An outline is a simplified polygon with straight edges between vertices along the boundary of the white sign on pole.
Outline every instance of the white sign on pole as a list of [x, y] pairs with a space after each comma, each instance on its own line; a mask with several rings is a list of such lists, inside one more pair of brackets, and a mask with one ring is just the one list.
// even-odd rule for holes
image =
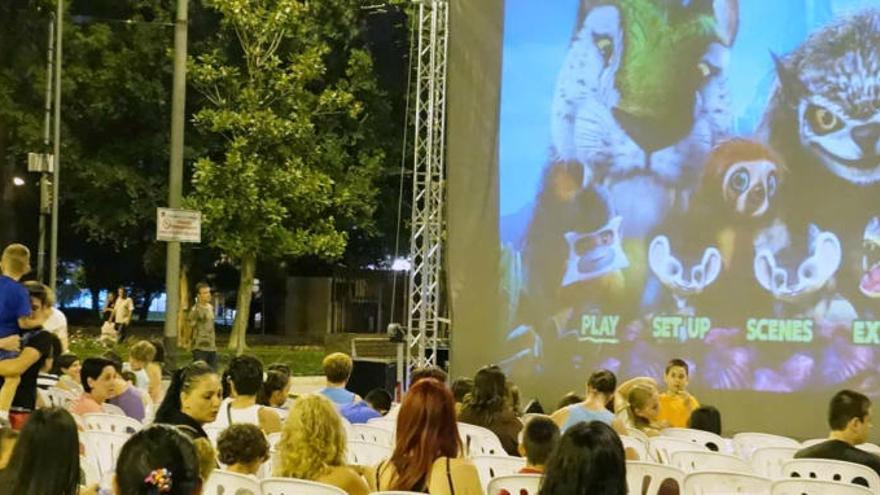
[[197, 211], [167, 208], [157, 208], [157, 241], [201, 243], [201, 213]]

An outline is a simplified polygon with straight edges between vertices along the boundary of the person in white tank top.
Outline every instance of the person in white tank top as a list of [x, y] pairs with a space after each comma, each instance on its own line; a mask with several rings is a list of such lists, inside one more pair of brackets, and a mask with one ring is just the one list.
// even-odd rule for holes
[[229, 396], [222, 402], [215, 421], [205, 426], [211, 428], [224, 429], [232, 424], [241, 423], [256, 424], [267, 434], [281, 431], [281, 421], [277, 413], [268, 407], [261, 406], [256, 403], [257, 394], [262, 385], [263, 375], [262, 365], [258, 359], [250, 356], [238, 356], [231, 361], [226, 372], [226, 378], [229, 389]]

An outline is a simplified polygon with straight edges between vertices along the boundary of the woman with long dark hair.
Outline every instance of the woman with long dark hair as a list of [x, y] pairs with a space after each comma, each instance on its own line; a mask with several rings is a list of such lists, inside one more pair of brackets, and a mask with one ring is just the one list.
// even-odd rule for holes
[[573, 425], [566, 431], [545, 467], [544, 477], [541, 484], [540, 495], [627, 495], [625, 454], [621, 440], [612, 428], [602, 421], [594, 421], [589, 423], [581, 422]]
[[97, 486], [80, 492], [79, 442], [76, 423], [70, 413], [61, 408], [49, 408], [33, 411], [22, 430], [7, 466], [0, 474], [0, 493], [13, 495], [71, 495], [95, 493]]
[[516, 415], [509, 401], [506, 377], [498, 366], [491, 365], [482, 368], [475, 374], [473, 391], [466, 396], [458, 417], [459, 421], [489, 429], [497, 436], [508, 455], [518, 456], [518, 435], [522, 428], [522, 423]]
[[368, 478], [374, 491], [393, 490], [422, 492], [434, 495], [481, 495], [483, 491], [476, 468], [469, 460], [459, 457], [463, 452], [455, 416], [455, 402], [452, 393], [445, 385], [434, 379], [423, 379], [411, 387], [405, 396], [397, 418], [395, 447], [391, 458], [380, 463]]
[[154, 422], [178, 426], [188, 435], [192, 438], [208, 438], [202, 426], [212, 422], [216, 419], [221, 401], [221, 387], [219, 378], [215, 371], [204, 362], [196, 361], [176, 371], [163, 401], [156, 412]]
[[178, 429], [163, 425], [153, 425], [133, 435], [124, 445], [117, 460], [114, 487], [115, 495], [200, 495], [202, 482], [199, 470], [199, 458], [195, 447], [191, 440], [181, 433]]

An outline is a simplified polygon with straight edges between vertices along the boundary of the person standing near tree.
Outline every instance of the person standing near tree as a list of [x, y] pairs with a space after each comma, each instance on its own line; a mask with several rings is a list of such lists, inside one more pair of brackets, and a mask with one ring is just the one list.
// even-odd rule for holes
[[193, 346], [193, 361], [203, 361], [216, 370], [217, 366], [217, 355], [215, 341], [214, 309], [211, 303], [212, 297], [210, 286], [206, 283], [200, 282], [196, 287], [197, 296], [195, 305], [190, 309], [187, 320], [192, 330]]
[[134, 308], [133, 300], [128, 296], [125, 287], [119, 287], [117, 290], [117, 295], [113, 310], [113, 316], [119, 343], [123, 342], [125, 338], [125, 333], [127, 328], [130, 324]]

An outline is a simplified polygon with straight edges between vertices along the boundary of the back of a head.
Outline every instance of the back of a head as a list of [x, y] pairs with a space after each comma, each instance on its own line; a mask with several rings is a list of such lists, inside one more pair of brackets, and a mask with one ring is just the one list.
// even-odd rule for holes
[[19, 436], [16, 445], [6, 469], [0, 475], [0, 486], [10, 491], [5, 493], [20, 495], [77, 495], [79, 485], [79, 442], [76, 423], [71, 415], [66, 410], [58, 408], [49, 408], [33, 411]]
[[449, 375], [443, 370], [434, 366], [426, 366], [413, 369], [410, 375], [410, 387], [422, 379], [432, 378], [442, 383], [446, 383]]
[[298, 398], [291, 406], [288, 417], [283, 426], [282, 437], [276, 448], [279, 458], [275, 475], [313, 480], [328, 466], [345, 464], [346, 436], [340, 416], [332, 402], [321, 394], [307, 394]]
[[469, 398], [465, 400], [465, 408], [481, 411], [488, 411], [495, 412], [499, 411], [503, 408], [507, 392], [506, 388], [507, 384], [506, 377], [499, 367], [491, 365], [482, 368], [475, 373], [474, 382], [474, 388]]
[[255, 396], [259, 391], [263, 382], [263, 370], [262, 363], [254, 356], [238, 356], [232, 359], [227, 369], [227, 373], [235, 388], [235, 392], [239, 395], [248, 396]]
[[246, 464], [264, 460], [268, 457], [269, 446], [265, 436], [262, 431], [257, 425], [245, 423], [237, 423], [231, 425], [220, 434], [217, 441], [218, 460], [225, 465], [231, 465], [240, 463]]
[[70, 353], [65, 353], [67, 354], [62, 354], [54, 359], [53, 367], [51, 373], [60, 376], [63, 372], [63, 370], [70, 368], [75, 362], [79, 361], [79, 357], [74, 354]]
[[868, 413], [871, 406], [871, 402], [869, 398], [863, 394], [850, 390], [842, 390], [834, 395], [830, 401], [828, 413], [828, 421], [830, 429], [834, 431], [841, 431], [845, 430], [852, 419], [864, 419]]
[[522, 431], [522, 445], [529, 464], [534, 465], [544, 465], [557, 445], [560, 435], [560, 430], [556, 423], [547, 416], [534, 416], [527, 421]]
[[588, 388], [600, 393], [608, 397], [613, 396], [617, 386], [617, 380], [615, 375], [610, 371], [603, 368], [592, 373], [589, 378], [587, 384]]
[[344, 353], [336, 352], [325, 357], [322, 362], [322, 369], [328, 382], [336, 384], [347, 382], [351, 374], [353, 367], [353, 362], [350, 356]]
[[156, 348], [150, 341], [142, 340], [136, 343], [130, 348], [129, 353], [131, 357], [145, 363], [150, 363], [155, 359], [156, 353]]
[[289, 376], [280, 371], [275, 370], [271, 370], [266, 373], [266, 377], [261, 386], [258, 394], [257, 395], [257, 401], [260, 405], [271, 406], [270, 399], [275, 392], [283, 391], [289, 382]]
[[595, 421], [590, 423], [582, 422], [573, 426], [566, 431], [545, 467], [545, 472], [540, 491], [540, 495], [627, 495], [625, 455], [623, 446], [620, 439], [611, 427], [601, 422]]
[[134, 434], [125, 444], [121, 450], [116, 464], [116, 479], [120, 492], [126, 495], [194, 495], [200, 488], [201, 484], [197, 451], [191, 440], [173, 427], [162, 425], [154, 425]]
[[89, 379], [96, 381], [101, 375], [106, 367], [114, 367], [114, 363], [108, 359], [91, 357], [86, 359], [82, 362], [82, 366], [80, 374], [81, 378], [81, 383], [86, 393], [91, 392], [92, 388], [89, 383]]
[[573, 392], [569, 392], [562, 397], [557, 404], [556, 410], [559, 410], [569, 406], [583, 402], [585, 398]]
[[10, 273], [2, 273], [15, 279], [24, 275], [30, 270], [30, 252], [28, 248], [21, 244], [10, 244], [5, 248], [0, 256], [0, 264], [2, 264], [2, 269]]
[[710, 432], [721, 436], [722, 427], [721, 416], [719, 410], [712, 406], [701, 406], [693, 411], [689, 419], [688, 428]]
[[474, 379], [467, 377], [459, 377], [452, 382], [451, 389], [456, 402], [461, 403], [467, 395], [473, 392], [474, 384]]
[[389, 392], [381, 388], [377, 388], [370, 391], [363, 399], [369, 404], [371, 408], [380, 413], [384, 413], [390, 410], [392, 403], [392, 398]]

